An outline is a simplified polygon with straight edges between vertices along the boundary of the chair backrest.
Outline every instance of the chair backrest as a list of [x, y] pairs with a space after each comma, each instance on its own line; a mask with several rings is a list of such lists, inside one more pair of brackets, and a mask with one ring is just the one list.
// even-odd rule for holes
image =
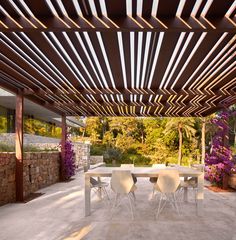
[[193, 169], [194, 168], [202, 172], [204, 172], [205, 166], [205, 164], [193, 164], [191, 165]]
[[152, 167], [155, 168], [161, 169], [166, 168], [166, 165], [164, 164], [152, 164]]
[[166, 193], [172, 193], [176, 191], [180, 183], [179, 171], [170, 169], [166, 169], [164, 170], [160, 170], [158, 177], [158, 178], [157, 182], [155, 186], [159, 189], [160, 189], [161, 192]]
[[131, 171], [127, 170], [113, 170], [112, 173], [111, 182], [111, 186], [112, 190], [116, 193], [122, 194], [126, 194], [130, 192], [134, 184], [133, 177], [132, 179]]
[[99, 184], [99, 182], [95, 179], [91, 177], [90, 180], [90, 182], [91, 186], [95, 186]]
[[121, 164], [121, 166], [119, 167], [124, 168], [130, 168], [134, 167], [134, 164]]

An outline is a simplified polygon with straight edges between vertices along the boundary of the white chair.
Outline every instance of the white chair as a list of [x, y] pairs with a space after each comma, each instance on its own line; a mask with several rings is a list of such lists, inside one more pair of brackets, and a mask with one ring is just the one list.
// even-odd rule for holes
[[124, 168], [133, 168], [134, 166], [134, 164], [121, 164], [121, 166], [119, 167]]
[[109, 183], [101, 181], [101, 180], [98, 176], [98, 180], [95, 180], [97, 179], [91, 177], [90, 180], [90, 186], [93, 191], [94, 189], [94, 191], [98, 196], [101, 200], [105, 195], [109, 201], [110, 200], [109, 196], [107, 192], [106, 187], [110, 186], [109, 185]]
[[[181, 187], [184, 188], [192, 188], [194, 192], [194, 198], [196, 203], [196, 198], [198, 183], [198, 181], [197, 177], [192, 177], [186, 180], [181, 182]], [[204, 172], [205, 166], [204, 164], [192, 164], [191, 166], [192, 168], [202, 172]]]
[[137, 188], [134, 183], [131, 173], [131, 171], [127, 170], [114, 170], [112, 171], [111, 184], [111, 188], [114, 192], [116, 194], [115, 196], [115, 200], [113, 205], [112, 210], [120, 205], [122, 200], [126, 197], [127, 197], [129, 202], [129, 206], [132, 216], [132, 220], [134, 217], [134, 200], [135, 200], [134, 196], [134, 192]]
[[[159, 169], [165, 169], [166, 167], [166, 165], [164, 164], [152, 164], [152, 168]], [[154, 184], [156, 183], [158, 178], [156, 177], [151, 177], [150, 176], [149, 181]], [[152, 195], [151, 199], [153, 199], [155, 191], [154, 185], [153, 187]]]
[[[127, 169], [134, 168], [134, 164], [121, 164], [121, 166], [119, 167]], [[135, 184], [137, 182], [137, 178], [133, 175], [132, 176]]]
[[158, 179], [154, 187], [156, 191], [160, 192], [160, 198], [157, 211], [156, 214], [156, 218], [157, 218], [165, 206], [167, 202], [171, 202], [170, 203], [175, 210], [177, 210], [178, 215], [179, 213], [179, 209], [177, 200], [176, 193], [179, 188], [180, 182], [179, 172], [176, 170], [168, 169], [164, 169], [166, 170], [160, 170], [159, 174], [158, 175]]

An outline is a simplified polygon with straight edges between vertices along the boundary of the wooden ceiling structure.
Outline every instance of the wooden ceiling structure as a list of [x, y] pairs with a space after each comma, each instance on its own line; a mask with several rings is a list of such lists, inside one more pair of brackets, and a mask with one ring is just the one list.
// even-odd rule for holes
[[27, 98], [60, 114], [73, 116], [205, 116], [230, 105], [236, 103], [236, 1], [230, 0], [121, 0], [14, 0], [0, 0], [0, 86], [13, 92], [22, 94]]

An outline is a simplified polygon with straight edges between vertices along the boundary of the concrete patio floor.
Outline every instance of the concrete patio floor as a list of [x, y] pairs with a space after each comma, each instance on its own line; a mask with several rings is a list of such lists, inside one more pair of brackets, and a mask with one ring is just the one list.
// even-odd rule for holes
[[0, 207], [0, 240], [77, 240], [81, 239], [100, 240], [121, 240], [126, 239], [169, 240], [208, 240], [212, 239], [217, 240], [236, 240], [236, 192], [230, 193], [215, 193], [205, 188], [204, 213], [203, 217], [197, 217], [196, 214], [195, 204], [193, 200], [193, 194], [191, 191], [189, 202], [183, 204], [182, 214], [180, 216], [167, 206], [156, 221], [154, 215], [155, 201], [150, 199], [152, 188], [152, 184], [146, 179], [138, 179], [136, 196], [137, 200], [135, 219], [132, 220], [131, 215], [125, 205], [115, 210], [112, 219], [107, 201], [99, 201], [96, 195], [92, 194], [92, 214], [88, 217], [84, 217], [84, 203], [83, 199], [84, 195], [83, 189], [84, 183], [84, 178], [83, 173], [78, 173], [75, 180], [65, 183], [59, 183], [43, 189], [39, 191], [45, 194], [25, 204], [10, 204]]

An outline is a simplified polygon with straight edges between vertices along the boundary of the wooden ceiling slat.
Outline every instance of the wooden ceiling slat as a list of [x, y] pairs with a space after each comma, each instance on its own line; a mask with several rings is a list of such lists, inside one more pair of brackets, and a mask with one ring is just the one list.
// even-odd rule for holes
[[[1, 1], [1, 5], [6, 12], [12, 17], [16, 19], [20, 17], [20, 16], [15, 10], [13, 6], [7, 1]], [[1, 9], [0, 11], [1, 13]]]
[[83, 15], [85, 16], [83, 17], [90, 17], [92, 16], [92, 12], [89, 4], [88, 1], [82, 0], [78, 0], [79, 5]]
[[[123, 78], [121, 65], [119, 49], [118, 45], [118, 41], [117, 34], [115, 33], [102, 33], [103, 38], [107, 53], [109, 62], [110, 62], [111, 70], [113, 73], [117, 89], [118, 88], [124, 88], [123, 82]], [[125, 43], [128, 44], [130, 43]]]
[[207, 12], [206, 16], [207, 18], [210, 17], [210, 18], [213, 17], [223, 17], [226, 13], [227, 11], [234, 2], [234, 0], [229, 0], [225, 1], [219, 0], [214, 0], [211, 5], [208, 11]]
[[194, 6], [197, 0], [189, 0], [185, 1], [184, 7], [182, 12], [181, 17], [190, 17], [190, 15], [192, 12]]
[[176, 12], [178, 8], [179, 2], [181, 1], [177, 0], [159, 0], [157, 12], [157, 17], [164, 18], [168, 17], [169, 18], [173, 17], [173, 19], [176, 15]]
[[143, 0], [143, 4], [142, 15], [144, 17], [151, 17], [152, 5], [154, 0], [145, 0], [144, 2]]
[[[186, 82], [194, 71], [204, 59], [210, 50], [211, 50], [222, 35], [218, 33], [218, 35], [211, 36], [213, 35], [207, 35], [204, 40], [203, 42], [197, 51], [194, 55], [192, 59], [189, 63], [188, 66], [184, 72], [181, 77], [182, 82]], [[229, 41], [232, 37], [232, 35], [229, 35], [225, 37], [225, 39], [219, 45], [217, 49], [209, 56], [209, 58], [199, 70], [194, 78], [189, 83], [186, 87], [188, 88], [204, 69], [213, 61], [216, 56], [221, 50]], [[175, 86], [176, 90], [182, 87], [182, 84], [179, 80]], [[181, 68], [184, 62], [182, 62], [177, 69], [177, 73]], [[175, 73], [172, 78], [175, 79], [176, 75]], [[188, 49], [188, 53], [190, 53], [191, 49], [192, 48]], [[191, 44], [193, 47], [194, 45]]]
[[[26, 4], [36, 17], [30, 16], [22, 4], [18, 1], [14, 2], [28, 19], [19, 16], [9, 1], [4, 1], [3, 6], [13, 18], [0, 14], [0, 31], [5, 33], [0, 35], [1, 57], [0, 86], [10, 88], [15, 91], [21, 90], [26, 97], [38, 103], [55, 111], [69, 115], [88, 115], [165, 116], [203, 116], [236, 102], [235, 92], [236, 88], [235, 71], [232, 45], [235, 44], [235, 19], [233, 10], [229, 19], [224, 16], [233, 3], [233, 0], [222, 2], [218, 0], [213, 1], [206, 14], [205, 18], [201, 15], [209, 1], [202, 0], [195, 18], [190, 16], [197, 0], [185, 1], [180, 19], [175, 15], [181, 0], [159, 0], [156, 17], [151, 16], [153, 4], [153, 0], [142, 1], [143, 6], [141, 12], [137, 12], [139, 1], [132, 1], [131, 16], [127, 16], [126, 0], [117, 1], [105, 0], [108, 18], [102, 15], [102, 1], [94, 1], [96, 12], [93, 16], [91, 2], [87, 0], [78, 0], [82, 15], [78, 17], [78, 13], [72, 1], [61, 0], [69, 17], [65, 16], [57, 1], [51, 1], [59, 17], [54, 16], [46, 0], [31, 1], [25, 0]], [[124, 82], [118, 38], [121, 35], [123, 47], [126, 83]], [[112, 79], [102, 49], [101, 41], [103, 42], [116, 88], [114, 90]], [[131, 54], [134, 50], [134, 89], [131, 83]], [[153, 66], [154, 59], [160, 36], [164, 36], [156, 63]], [[228, 44], [228, 48], [216, 62], [216, 55]], [[181, 35], [183, 37], [175, 56], [172, 58], [175, 49]], [[6, 46], [10, 45], [26, 60], [24, 60]], [[186, 40], [193, 35], [187, 47], [183, 52]], [[134, 46], [130, 46], [131, 32], [134, 36]], [[149, 49], [145, 49], [149, 35], [151, 36]], [[82, 60], [78, 60], [70, 42], [74, 47]], [[217, 48], [213, 48], [219, 39], [223, 39]], [[214, 50], [206, 61], [204, 59], [212, 49]], [[94, 54], [87, 39], [89, 38], [94, 49]], [[17, 45], [12, 45], [5, 36], [12, 40]], [[152, 66], [154, 70], [153, 79], [151, 75]], [[144, 84], [142, 89], [142, 76], [144, 76]], [[18, 39], [18, 35], [28, 46]], [[173, 61], [168, 71], [171, 57]], [[197, 50], [190, 59], [193, 50]], [[96, 57], [101, 68], [97, 66]], [[224, 65], [219, 69], [218, 63]], [[203, 40], [198, 47], [199, 39]], [[195, 76], [191, 77], [196, 68]], [[48, 68], [40, 59], [46, 62]], [[30, 47], [36, 54], [29, 50]], [[151, 93], [153, 96], [150, 102]], [[147, 55], [147, 65], [145, 60]]]
[[47, 4], [45, 0], [39, 0], [35, 1], [29, 0], [24, 0], [24, 1], [32, 12], [36, 17], [53, 17], [53, 15]]
[[114, 0], [105, 0], [106, 7], [107, 11], [108, 17], [113, 17], [120, 16], [118, 17], [122, 16], [126, 16], [126, 0], [112, 1]]
[[160, 84], [166, 69], [172, 55], [175, 47], [177, 43], [180, 34], [172, 33], [166, 33], [165, 32], [164, 37], [160, 51], [156, 66], [155, 70], [152, 84], [151, 88], [159, 88], [159, 86]]
[[78, 15], [74, 6], [71, 1], [66, 0], [62, 0], [62, 2], [66, 10], [68, 15], [71, 17], [78, 17]]

